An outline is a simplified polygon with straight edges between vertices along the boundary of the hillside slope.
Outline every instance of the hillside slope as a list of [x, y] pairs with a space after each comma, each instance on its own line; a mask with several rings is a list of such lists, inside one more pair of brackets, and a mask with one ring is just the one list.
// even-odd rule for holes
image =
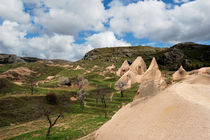
[[186, 43], [180, 43], [173, 46], [169, 48], [160, 48], [144, 46], [125, 47], [103, 48], [95, 49], [89, 52], [84, 56], [83, 60], [92, 61], [99, 61], [102, 63], [104, 62], [121, 63], [126, 59], [131, 63], [135, 60], [136, 57], [141, 56], [142, 56], [146, 63], [148, 65], [152, 58], [152, 57], [156, 57], [157, 61], [160, 66], [161, 69], [173, 70], [177, 70], [180, 65], [183, 65], [185, 69], [190, 70], [197, 68], [199, 68], [205, 66], [210, 66], [210, 45], [204, 45], [188, 42]]
[[164, 91], [146, 100], [139, 100], [129, 104], [125, 107], [120, 110], [114, 115], [110, 121], [109, 121], [98, 130], [96, 134], [96, 139], [99, 140], [113, 140], [111, 139], [120, 140], [124, 139], [129, 140], [140, 140], [138, 139], [147, 140], [167, 140], [171, 139], [176, 140], [208, 140], [210, 137], [210, 102], [209, 104], [210, 96], [210, 75], [198, 75], [200, 76], [193, 77], [182, 82], [176, 84], [170, 87]]

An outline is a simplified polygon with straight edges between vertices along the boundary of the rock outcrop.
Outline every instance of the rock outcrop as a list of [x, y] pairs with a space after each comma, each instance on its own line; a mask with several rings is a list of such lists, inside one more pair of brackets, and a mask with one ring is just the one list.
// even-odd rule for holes
[[210, 67], [205, 67], [195, 70], [189, 72], [189, 75], [193, 75], [204, 74], [210, 74]]
[[126, 59], [116, 73], [117, 76], [121, 76], [125, 74], [130, 68], [130, 67], [127, 60]]
[[5, 78], [16, 81], [23, 81], [25, 80], [25, 76], [29, 76], [32, 72], [33, 73], [35, 72], [26, 67], [18, 67], [20, 68], [11, 69], [5, 72], [0, 75], [0, 78]]
[[125, 89], [130, 88], [131, 88], [131, 85], [137, 83], [139, 83], [141, 79], [141, 75], [137, 75], [137, 74], [130, 70], [128, 71], [117, 81], [115, 85], [115, 89], [118, 90], [116, 85], [117, 85], [121, 82], [127, 83], [126, 87], [125, 88]]
[[131, 64], [130, 69], [130, 70], [139, 75], [142, 75], [147, 69], [146, 65], [143, 59], [141, 58], [143, 57], [138, 56], [140, 57], [137, 57], [135, 61]]
[[210, 76], [206, 75], [194, 75], [194, 77], [190, 77], [179, 83], [173, 85], [156, 95], [148, 98], [146, 100], [138, 99], [129, 104], [122, 108], [106, 123], [96, 132], [95, 137], [96, 140], [209, 140], [210, 136], [209, 130], [210, 126], [210, 84]]
[[0, 54], [0, 64], [10, 64], [22, 62], [26, 62], [24, 60], [19, 57], [15, 55], [5, 54]]
[[154, 81], [154, 82], [157, 87], [158, 88], [162, 89], [166, 87], [166, 83], [162, 75], [161, 71], [160, 71], [157, 63], [155, 58], [153, 58], [151, 63], [149, 67], [146, 72], [142, 75], [140, 83], [145, 83], [150, 81]]
[[114, 68], [115, 70], [115, 65], [113, 64], [110, 66], [106, 67], [106, 71], [111, 72]]
[[177, 70], [172, 76], [174, 81], [175, 80], [180, 80], [185, 79], [188, 75], [188, 74], [182, 66], [180, 66], [179, 70]]

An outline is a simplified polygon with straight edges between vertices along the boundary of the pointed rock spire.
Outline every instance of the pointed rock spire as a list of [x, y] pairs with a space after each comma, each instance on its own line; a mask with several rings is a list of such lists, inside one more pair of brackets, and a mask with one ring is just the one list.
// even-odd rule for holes
[[146, 65], [144, 61], [140, 55], [139, 58], [138, 56], [132, 64], [131, 63], [130, 70], [139, 75], [142, 75], [147, 69]]
[[174, 73], [172, 77], [173, 77], [173, 80], [178, 80], [185, 79], [188, 74], [182, 66], [180, 66], [180, 68]]
[[129, 64], [128, 63], [126, 59], [116, 73], [118, 75], [116, 76], [121, 76], [125, 74], [130, 68]]
[[157, 63], [155, 58], [153, 57], [152, 61], [147, 71], [142, 75], [141, 79], [141, 83], [145, 83], [150, 81], [154, 81], [154, 82], [157, 86], [157, 87], [161, 89], [166, 87], [166, 83], [163, 77], [162, 78], [162, 74], [161, 71], [160, 71]]

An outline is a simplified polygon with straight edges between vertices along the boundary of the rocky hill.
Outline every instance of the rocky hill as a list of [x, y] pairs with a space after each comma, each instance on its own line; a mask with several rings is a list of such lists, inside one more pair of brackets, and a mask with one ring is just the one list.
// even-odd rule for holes
[[50, 60], [42, 59], [34, 57], [20, 57], [16, 55], [12, 54], [0, 54], [0, 64], [9, 64], [24, 63], [28, 63], [32, 62], [43, 61], [56, 64], [68, 64], [71, 62], [67, 60], [58, 59], [54, 59]]
[[[177, 70], [181, 64], [187, 70], [197, 69], [201, 67], [203, 67], [210, 66], [210, 45], [205, 45], [188, 42], [186, 43], [180, 43], [173, 46], [169, 48], [161, 48], [145, 46], [120, 47], [106, 48], [98, 48], [90, 51], [84, 56], [82, 60], [78, 61], [79, 62], [83, 63], [87, 61], [94, 64], [98, 63], [102, 63], [107, 64], [107, 62], [111, 63], [115, 63], [116, 66], [120, 66], [125, 59], [127, 59], [130, 64], [139, 56], [143, 56], [142, 57], [145, 61], [147, 65], [148, 66], [153, 57], [155, 57], [161, 69], [172, 70]], [[0, 54], [0, 64], [12, 64], [20, 62], [32, 62], [43, 61], [52, 63], [57, 64], [69, 64], [70, 62], [71, 61], [57, 59], [53, 60], [49, 60], [31, 57], [20, 57], [15, 55], [9, 54]]]
[[173, 46], [169, 48], [160, 48], [144, 46], [125, 47], [105, 48], [101, 48], [95, 49], [89, 52], [84, 56], [83, 60], [93, 61], [97, 61], [98, 60], [102, 62], [107, 61], [115, 63], [116, 62], [121, 62], [126, 59], [131, 63], [134, 61], [137, 56], [142, 56], [146, 63], [148, 65], [152, 58], [152, 57], [156, 57], [157, 61], [160, 66], [161, 69], [176, 70], [177, 70], [180, 65], [183, 65], [185, 69], [189, 70], [202, 67], [205, 66], [210, 66], [210, 45], [203, 45], [190, 42], [186, 42], [188, 43], [180, 43]]

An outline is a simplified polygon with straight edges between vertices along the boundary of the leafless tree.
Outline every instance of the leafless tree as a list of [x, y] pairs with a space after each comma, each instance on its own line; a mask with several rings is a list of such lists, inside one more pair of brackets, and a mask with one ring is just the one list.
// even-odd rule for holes
[[97, 96], [96, 97], [96, 101], [98, 104], [98, 97], [100, 99], [102, 104], [103, 104], [104, 108], [105, 119], [106, 117], [107, 119], [107, 109], [106, 111], [107, 105], [106, 100], [106, 96], [111, 92], [109, 88], [100, 88], [98, 89], [97, 89], [96, 94]]
[[87, 97], [88, 93], [83, 89], [82, 89], [78, 91], [77, 94], [77, 99], [80, 101], [80, 105], [83, 111], [84, 108], [84, 101]]
[[36, 73], [32, 72], [31, 71], [30, 75], [26, 76], [25, 83], [26, 81], [26, 87], [30, 90], [31, 94], [32, 95], [33, 95], [36, 88], [36, 80], [37, 82], [36, 77], [37, 77]]
[[49, 110], [45, 110], [44, 108], [44, 115], [48, 121], [49, 122], [49, 126], [46, 134], [46, 140], [50, 139], [49, 138], [49, 134], [50, 136], [51, 129], [57, 122], [59, 118], [63, 116], [63, 113], [62, 112], [58, 114], [58, 115], [53, 122], [52, 119], [50, 116], [50, 111]]
[[118, 82], [115, 86], [118, 90], [119, 88], [120, 94], [121, 92], [121, 97], [124, 97], [124, 93], [123, 95], [124, 90], [127, 85], [127, 82], [125, 81], [122, 81]]
[[[46, 100], [45, 100], [43, 104], [41, 104], [39, 108], [40, 108], [40, 113], [45, 117], [46, 117], [47, 120], [49, 124], [49, 126], [46, 133], [46, 140], [48, 140], [50, 135], [51, 129], [57, 122], [62, 116], [63, 118], [64, 109], [65, 108], [61, 107], [58, 101], [58, 99], [55, 93], [48, 93], [45, 97]], [[59, 114], [57, 115], [56, 115], [55, 119], [52, 119], [52, 115], [55, 114]], [[46, 101], [48, 102], [45, 102]]]
[[78, 77], [77, 75], [77, 79], [76, 82], [79, 87], [79, 90], [87, 88], [88, 84], [88, 80], [84, 78], [84, 77], [79, 75]]

